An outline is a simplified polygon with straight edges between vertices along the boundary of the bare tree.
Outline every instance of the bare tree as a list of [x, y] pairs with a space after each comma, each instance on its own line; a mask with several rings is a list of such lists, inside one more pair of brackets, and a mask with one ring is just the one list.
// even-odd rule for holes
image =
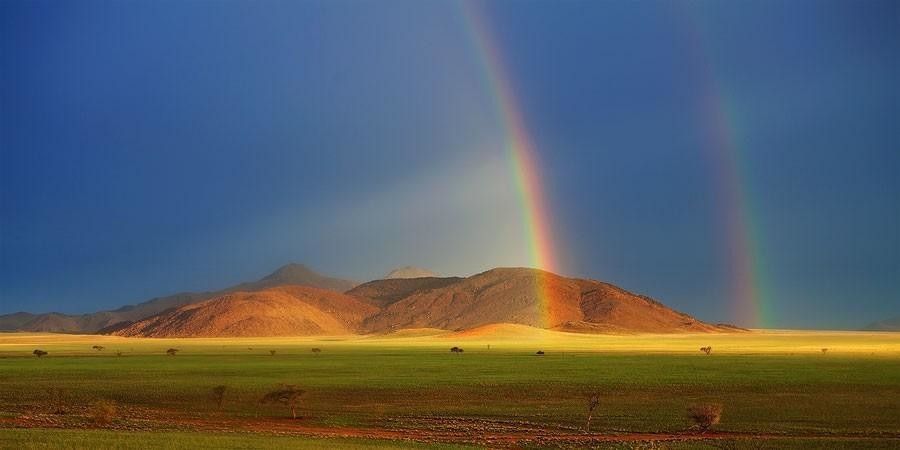
[[105, 349], [105, 347], [100, 345], [95, 345], [91, 348], [99, 352]]
[[701, 432], [701, 433], [706, 431], [712, 426], [719, 423], [722, 411], [722, 405], [718, 404], [698, 404], [687, 409], [687, 413], [689, 418], [694, 421], [695, 425]]
[[311, 349], [312, 353], [313, 353], [317, 355], [323, 351], [319, 348], [313, 348]]
[[588, 402], [588, 414], [586, 427], [586, 431], [590, 433], [590, 428], [593, 414], [594, 410], [599, 406], [600, 400], [598, 394], [593, 394], [590, 398]]
[[706, 354], [706, 355], [710, 355], [712, 350], [712, 348], [711, 346], [707, 346], [705, 347], [701, 347], [700, 350], [702, 352]]
[[277, 389], [266, 394], [259, 402], [261, 404], [281, 403], [289, 407], [293, 418], [296, 419], [296, 406], [299, 399], [305, 392], [304, 390], [298, 389], [296, 385], [285, 385], [283, 384]]
[[66, 401], [65, 403], [66, 392], [59, 388], [51, 388], [47, 390], [48, 396], [48, 403], [50, 407], [52, 414], [56, 414], [60, 415], [66, 413], [65, 408]]
[[175, 348], [169, 348], [166, 352], [167, 355], [170, 356], [175, 356], [179, 350]]
[[226, 385], [219, 385], [211, 389], [213, 398], [217, 405], [217, 409], [221, 410], [224, 398], [224, 395], [227, 389]]
[[40, 358], [47, 355], [49, 353], [47, 352], [39, 349], [35, 349], [33, 352], [33, 355], [38, 356], [36, 357]]
[[270, 356], [274, 356], [276, 354], [276, 350], [273, 349], [273, 350], [268, 351], [270, 352]]

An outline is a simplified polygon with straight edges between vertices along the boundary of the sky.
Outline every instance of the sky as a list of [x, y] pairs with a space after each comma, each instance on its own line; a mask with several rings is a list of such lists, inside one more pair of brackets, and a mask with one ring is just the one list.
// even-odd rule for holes
[[[325, 274], [364, 281], [405, 265], [422, 266], [443, 275], [468, 275], [499, 266], [531, 266], [530, 237], [510, 157], [504, 110], [497, 103], [496, 73], [514, 101], [530, 146], [558, 273], [608, 281], [709, 321], [781, 328], [856, 328], [900, 313], [900, 3], [892, 1], [570, 1], [500, 0], [488, 3], [437, 1], [78, 1], [0, 1], [0, 312], [90, 312], [181, 291], [217, 289], [260, 277], [288, 262], [304, 263]], [[741, 313], [741, 301], [753, 303], [757, 314]]]

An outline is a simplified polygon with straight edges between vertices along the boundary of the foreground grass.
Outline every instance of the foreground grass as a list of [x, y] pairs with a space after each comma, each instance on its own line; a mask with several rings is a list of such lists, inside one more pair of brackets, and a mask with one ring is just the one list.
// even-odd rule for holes
[[[573, 430], [583, 426], [586, 400], [593, 393], [600, 393], [601, 404], [591, 429], [605, 433], [639, 432], [680, 433], [691, 427], [683, 411], [693, 403], [720, 402], [725, 408], [718, 430], [790, 437], [803, 448], [803, 436], [883, 437], [887, 439], [900, 436], [900, 416], [896, 399], [900, 397], [900, 335], [849, 333], [759, 333], [740, 335], [629, 336], [539, 335], [531, 337], [436, 335], [386, 338], [208, 339], [165, 340], [53, 335], [0, 334], [0, 418], [50, 411], [50, 391], [60, 390], [67, 404], [83, 409], [96, 399], [111, 399], [123, 407], [218, 418], [284, 418], [288, 413], [284, 407], [257, 405], [257, 400], [277, 383], [297, 384], [307, 391], [299, 410], [303, 423], [318, 426], [356, 426], [373, 428], [430, 427], [427, 418], [448, 417], [517, 421]], [[217, 411], [209, 390], [219, 384], [228, 386], [222, 411]], [[41, 359], [29, 355], [35, 347], [51, 354]], [[714, 347], [709, 357], [696, 350], [704, 343]], [[446, 351], [452, 344], [465, 347], [461, 356]], [[164, 356], [168, 347], [180, 348], [178, 356]], [[196, 439], [220, 439], [211, 433], [196, 434]], [[256, 441], [263, 437], [225, 436]], [[90, 349], [97, 344], [107, 347], [102, 352]], [[534, 356], [536, 349], [545, 350], [546, 356]], [[311, 347], [322, 348], [321, 355], [310, 352]], [[242, 447], [240, 440], [224, 447]]]
[[19, 429], [0, 429], [0, 448], [19, 449], [44, 449], [49, 448], [94, 449], [98, 450], [109, 449], [123, 450], [155, 448], [155, 449], [216, 450], [225, 448], [236, 449], [294, 449], [298, 450], [335, 449], [357, 450], [366, 449], [459, 449], [474, 448], [451, 445], [426, 445], [410, 442], [336, 438], [313, 438], [289, 436], [276, 436], [257, 434], [190, 433], [182, 432], [117, 432], [97, 430]]

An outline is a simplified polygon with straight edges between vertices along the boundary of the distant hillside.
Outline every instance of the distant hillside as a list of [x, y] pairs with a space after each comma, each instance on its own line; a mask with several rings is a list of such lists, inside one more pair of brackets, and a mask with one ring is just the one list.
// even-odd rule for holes
[[[590, 280], [573, 279], [534, 269], [512, 268], [498, 268], [464, 279], [432, 279], [447, 280], [443, 286], [432, 284], [410, 291], [408, 285], [398, 285], [394, 292], [387, 290], [391, 286], [382, 282], [375, 286], [378, 298], [392, 300], [385, 303], [383, 310], [366, 320], [362, 328], [369, 332], [380, 332], [410, 328], [436, 328], [448, 330], [464, 330], [497, 323], [517, 324], [535, 327], [585, 332], [696, 332], [725, 331], [725, 328], [704, 323], [686, 314], [675, 311], [647, 297], [636, 295], [609, 284]], [[372, 283], [368, 283], [355, 289], [357, 295], [365, 295]]]
[[334, 335], [355, 333], [365, 317], [377, 312], [377, 308], [362, 300], [332, 291], [305, 286], [283, 286], [252, 292], [235, 292], [226, 294], [198, 303], [183, 306], [135, 323], [114, 331], [110, 334], [122, 336], [165, 337], [246, 337], [269, 336]]
[[282, 285], [302, 285], [342, 292], [353, 287], [355, 283], [345, 280], [323, 276], [300, 264], [288, 264], [257, 281], [244, 283], [214, 292], [187, 292], [156, 298], [134, 305], [127, 305], [115, 310], [79, 315], [70, 315], [55, 313], [38, 314], [18, 313], [0, 316], [0, 331], [66, 332], [71, 333], [91, 333], [115, 327], [119, 324], [141, 320], [169, 309], [195, 303], [230, 292], [239, 291], [255, 291]]
[[900, 317], [893, 318], [871, 323], [865, 327], [865, 330], [870, 331], [900, 331]]
[[421, 268], [409, 266], [398, 268], [393, 270], [383, 277], [386, 279], [399, 279], [422, 278], [428, 277], [432, 278], [437, 276], [435, 273]]
[[393, 279], [374, 280], [360, 285], [346, 292], [349, 295], [368, 299], [378, 307], [383, 308], [408, 296], [417, 291], [426, 291], [450, 285], [465, 280], [462, 278], [438, 278], [433, 277], [429, 278]]

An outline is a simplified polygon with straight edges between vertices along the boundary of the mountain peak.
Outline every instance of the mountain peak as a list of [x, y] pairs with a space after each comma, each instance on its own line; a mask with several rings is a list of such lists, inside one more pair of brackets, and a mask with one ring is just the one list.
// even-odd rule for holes
[[317, 273], [305, 265], [291, 262], [280, 267], [270, 274], [263, 278], [263, 280], [288, 280], [300, 277], [307, 277], [311, 275], [318, 275]]
[[414, 278], [437, 277], [436, 274], [428, 270], [412, 266], [407, 266], [403, 267], [397, 268], [384, 275], [384, 279], [405, 279]]

